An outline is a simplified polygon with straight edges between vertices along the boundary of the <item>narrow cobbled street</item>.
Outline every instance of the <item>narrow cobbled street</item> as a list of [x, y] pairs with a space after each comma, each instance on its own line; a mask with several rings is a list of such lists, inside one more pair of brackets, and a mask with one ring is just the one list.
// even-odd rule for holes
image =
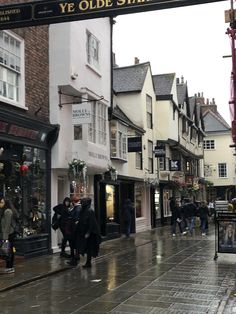
[[[31, 259], [26, 266], [18, 265], [15, 275], [1, 276], [0, 310], [1, 314], [38, 313], [46, 314], [51, 313], [55, 314], [65, 313], [69, 314], [80, 313], [111, 313], [115, 314], [130, 313], [177, 313], [181, 314], [214, 313], [236, 313], [236, 306], [234, 300], [236, 264], [235, 254], [218, 254], [218, 259], [214, 262], [215, 248], [215, 230], [211, 224], [209, 234], [203, 238], [197, 229], [193, 236], [188, 235], [182, 236], [178, 235], [174, 239], [170, 234], [170, 227], [165, 227], [150, 231], [137, 234], [129, 239], [122, 238], [105, 242], [102, 245], [100, 257], [94, 262], [91, 270], [82, 269], [80, 265], [75, 268], [65, 267], [65, 261], [56, 254], [49, 256]], [[32, 274], [30, 267], [42, 271], [47, 268], [48, 263], [52, 265], [58, 263], [62, 270], [35, 279], [17, 283], [17, 277], [22, 268], [26, 277], [27, 271]]]

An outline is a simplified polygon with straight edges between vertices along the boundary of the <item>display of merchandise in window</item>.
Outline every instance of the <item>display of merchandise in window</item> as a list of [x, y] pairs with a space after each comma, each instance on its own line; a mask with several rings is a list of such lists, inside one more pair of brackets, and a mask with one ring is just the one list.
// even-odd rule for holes
[[0, 193], [10, 200], [13, 210], [17, 212], [18, 222], [17, 233], [17, 237], [23, 238], [32, 235], [45, 233], [47, 232], [46, 215], [47, 217], [46, 208], [46, 153], [44, 150], [28, 146], [26, 146], [4, 142], [0, 142]]

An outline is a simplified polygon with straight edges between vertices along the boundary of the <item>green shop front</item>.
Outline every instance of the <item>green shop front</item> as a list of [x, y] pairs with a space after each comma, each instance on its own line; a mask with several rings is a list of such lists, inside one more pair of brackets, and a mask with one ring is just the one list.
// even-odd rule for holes
[[50, 172], [51, 148], [57, 139], [58, 129], [57, 127], [20, 115], [15, 115], [1, 109], [0, 112], [0, 193], [10, 200], [18, 217], [17, 230], [15, 241], [16, 255], [27, 257], [31, 257], [49, 253], [51, 245], [50, 240], [51, 225], [50, 208]]

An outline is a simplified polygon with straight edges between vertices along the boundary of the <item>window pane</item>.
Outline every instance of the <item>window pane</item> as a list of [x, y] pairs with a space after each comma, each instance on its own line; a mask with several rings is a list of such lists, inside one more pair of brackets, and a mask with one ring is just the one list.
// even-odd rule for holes
[[74, 140], [82, 140], [82, 125], [74, 125]]
[[1, 84], [0, 91], [0, 95], [8, 99], [18, 102], [19, 100], [19, 87], [21, 63], [22, 61], [20, 57], [21, 55], [21, 44], [19, 40], [7, 33], [1, 30], [0, 35], [0, 86]]
[[227, 172], [226, 163], [219, 163], [218, 166], [218, 174], [220, 178], [224, 178], [222, 177], [226, 178], [227, 176]]

